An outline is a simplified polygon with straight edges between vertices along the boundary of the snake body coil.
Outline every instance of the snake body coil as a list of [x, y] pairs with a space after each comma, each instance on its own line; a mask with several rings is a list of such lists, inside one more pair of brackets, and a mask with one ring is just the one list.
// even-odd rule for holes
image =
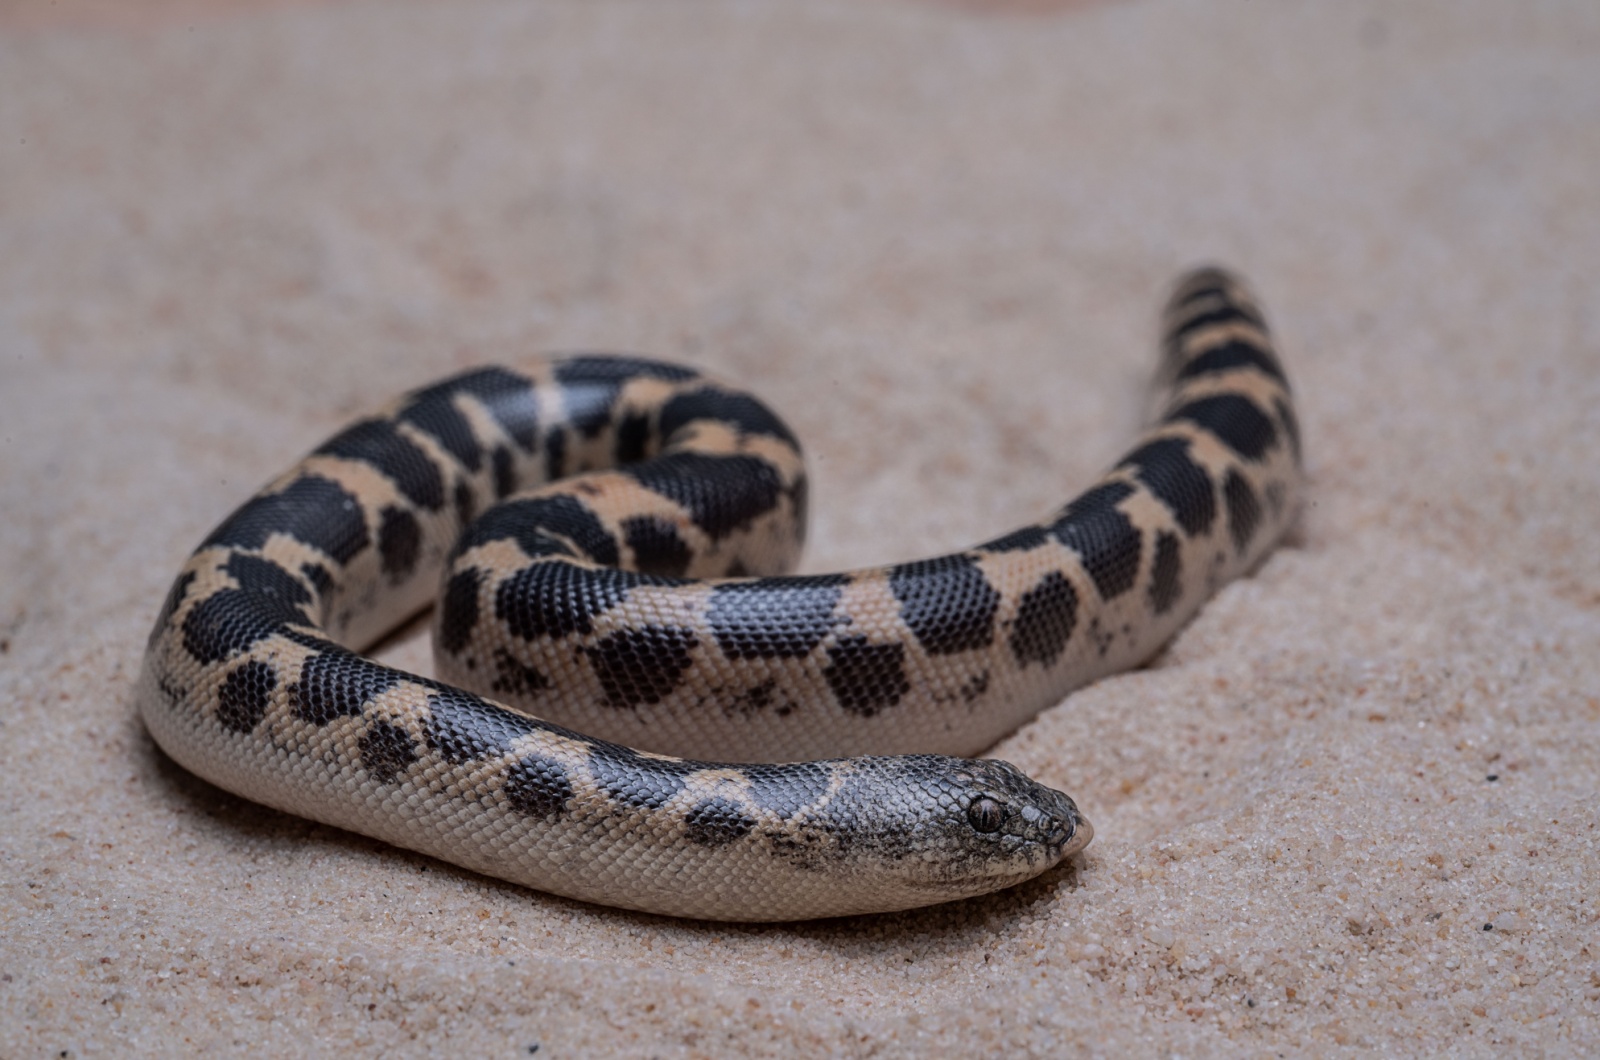
[[[715, 920], [782, 920], [908, 908], [992, 891], [1034, 876], [1086, 846], [1092, 831], [1071, 800], [1000, 762], [944, 757], [978, 752], [1080, 684], [1146, 660], [1221, 585], [1263, 557], [1293, 514], [1299, 483], [1298, 439], [1286, 381], [1251, 296], [1229, 275], [1210, 268], [1186, 276], [1168, 305], [1161, 381], [1165, 412], [1109, 474], [1048, 519], [951, 556], [847, 574], [789, 577], [803, 534], [807, 484], [796, 441], [780, 419], [754, 398], [678, 366], [632, 358], [581, 356], [547, 361], [526, 372], [477, 369], [413, 393], [335, 436], [229, 516], [197, 549], [178, 576], [152, 632], [137, 696], [156, 742], [187, 769], [241, 796], [545, 891], [621, 907]], [[434, 637], [440, 680], [421, 679], [355, 653], [428, 602], [444, 575]], [[677, 755], [791, 764], [726, 765]]]

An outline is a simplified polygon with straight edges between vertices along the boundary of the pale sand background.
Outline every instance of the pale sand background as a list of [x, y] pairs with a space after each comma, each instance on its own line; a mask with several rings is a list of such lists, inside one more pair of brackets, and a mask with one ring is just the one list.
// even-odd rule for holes
[[[186, 1049], [211, 1053], [392, 1055], [446, 1047], [481, 1056], [812, 1051], [862, 1055], [990, 1054], [1004, 1044], [1044, 1053], [1579, 1052], [1600, 1030], [1600, 5], [1560, 4], [1025, 3], [999, 17], [975, 4], [541, 3], [154, 6], [166, 18], [101, 17], [115, 5], [32, 2], [0, 10], [0, 639], [0, 1055], [77, 1057]], [[1276, 325], [1301, 401], [1311, 480], [1303, 530], [1252, 579], [1228, 588], [1151, 668], [1088, 688], [995, 750], [1078, 797], [1100, 832], [1081, 867], [997, 897], [907, 915], [761, 929], [679, 923], [552, 899], [246, 804], [187, 776], [157, 753], [131, 711], [129, 690], [148, 623], [186, 551], [253, 489], [357, 411], [460, 365], [554, 348], [624, 348], [689, 359], [759, 386], [811, 442], [819, 511], [808, 570], [906, 558], [990, 537], [1057, 504], [1113, 457], [1138, 423], [1160, 296], [1181, 266], [1207, 258], [1233, 263], [1255, 282]]]

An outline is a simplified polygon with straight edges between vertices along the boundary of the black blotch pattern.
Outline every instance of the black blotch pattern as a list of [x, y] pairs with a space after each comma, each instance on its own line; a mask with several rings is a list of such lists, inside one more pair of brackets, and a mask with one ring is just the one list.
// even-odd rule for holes
[[685, 509], [693, 522], [715, 540], [719, 540], [775, 507], [783, 488], [778, 470], [762, 458], [746, 455], [714, 456], [689, 452], [671, 453], [629, 468], [625, 471], [641, 485], [673, 501]]
[[317, 475], [307, 475], [297, 479], [279, 493], [256, 496], [232, 514], [200, 546], [224, 545], [259, 550], [273, 532], [282, 533], [319, 550], [343, 566], [368, 545], [370, 540], [362, 509], [356, 497], [331, 480]]
[[646, 455], [651, 434], [648, 415], [638, 412], [629, 412], [617, 426], [615, 444], [615, 460], [618, 465], [632, 463], [642, 460]]
[[457, 523], [459, 527], [464, 527], [470, 524], [476, 512], [476, 504], [474, 495], [471, 485], [465, 480], [456, 481], [453, 491], [453, 503], [456, 510]]
[[170, 706], [176, 706], [187, 697], [188, 691], [186, 687], [171, 682], [166, 676], [158, 678], [157, 684], [158, 690]]
[[[620, 549], [615, 537], [607, 530], [597, 515], [578, 499], [569, 495], [561, 495], [533, 498], [506, 506], [517, 519], [527, 519], [530, 532], [540, 537], [557, 536], [569, 540], [581, 550], [587, 558], [607, 566], [616, 566], [620, 561]], [[530, 557], [542, 554], [531, 550]]]
[[431, 511], [438, 511], [444, 504], [444, 485], [439, 469], [420, 448], [399, 433], [391, 422], [381, 419], [368, 419], [355, 423], [316, 449], [315, 454], [362, 461], [383, 473], [415, 505]]
[[287, 624], [309, 624], [302, 610], [279, 596], [223, 588], [194, 606], [185, 617], [182, 627], [185, 648], [191, 656], [201, 663], [220, 661], [249, 648], [259, 641], [278, 633], [288, 634]]
[[455, 765], [506, 753], [516, 738], [541, 730], [542, 726], [536, 720], [493, 705], [461, 690], [442, 686], [428, 696], [429, 716], [423, 726], [424, 739], [449, 763]]
[[588, 760], [589, 771], [598, 787], [614, 799], [630, 806], [657, 810], [684, 788], [686, 777], [701, 768], [699, 764], [682, 760], [648, 758], [639, 755], [631, 749], [614, 744], [595, 743]]
[[1201, 398], [1185, 404], [1166, 416], [1168, 422], [1187, 420], [1209, 431], [1242, 456], [1251, 461], [1259, 461], [1276, 440], [1278, 434], [1272, 422], [1250, 399], [1234, 394], [1222, 394]]
[[398, 418], [418, 428], [433, 438], [471, 472], [477, 472], [482, 467], [482, 452], [468, 420], [452, 403], [450, 396], [456, 387], [444, 392], [423, 392], [413, 395], [412, 401], [399, 412]]
[[1091, 615], [1088, 631], [1089, 637], [1096, 647], [1098, 653], [1102, 658], [1106, 655], [1115, 638], [1115, 631], [1102, 626], [1098, 616]]
[[605, 568], [585, 568], [559, 560], [531, 564], [504, 581], [496, 592], [496, 616], [516, 635], [528, 640], [545, 637], [559, 638], [576, 632], [586, 634], [592, 632], [594, 616], [622, 602], [634, 587], [655, 584], [678, 584], [675, 580]]
[[951, 654], [984, 647], [993, 642], [994, 618], [1001, 596], [987, 580], [971, 555], [953, 554], [937, 558], [898, 565], [891, 569], [889, 580], [891, 590], [900, 604], [901, 617], [926, 651], [932, 654]]
[[163, 603], [147, 640], [147, 645], [153, 645], [176, 611], [181, 604], [196, 576], [195, 572], [191, 570], [183, 573], [176, 579]]
[[621, 529], [626, 543], [634, 558], [633, 569], [649, 574], [680, 578], [686, 571], [692, 559], [692, 552], [672, 522], [655, 515], [639, 515], [622, 520]]
[[306, 562], [300, 565], [300, 572], [311, 584], [316, 593], [323, 594], [329, 590], [334, 582], [331, 574], [326, 567], [318, 563]]
[[721, 651], [730, 659], [775, 658], [796, 658], [810, 653], [836, 625], [834, 612], [850, 577], [841, 574], [762, 579], [750, 582], [731, 582], [715, 586], [708, 611], [708, 620]]
[[549, 687], [549, 679], [535, 667], [523, 663], [504, 647], [496, 649], [494, 656], [495, 667], [499, 675], [492, 683], [492, 689], [500, 693], [520, 696], [531, 695]]
[[[483, 404], [502, 429], [525, 451], [532, 451], [538, 439], [538, 414], [534, 389], [527, 380], [504, 368], [488, 367], [469, 371], [411, 393], [409, 408], [441, 404], [449, 406], [451, 396], [458, 393], [469, 394]], [[479, 465], [471, 464], [472, 471]]]
[[1078, 596], [1071, 582], [1062, 573], [1051, 571], [1021, 596], [1010, 636], [1010, 647], [1020, 667], [1035, 661], [1049, 667], [1056, 663], [1074, 631], [1077, 616]]
[[1049, 540], [1049, 533], [1044, 526], [1032, 525], [1020, 528], [978, 546], [980, 550], [991, 553], [1001, 553], [1017, 551], [1027, 551], [1040, 546]]
[[1179, 538], [1173, 533], [1161, 531], [1156, 536], [1149, 597], [1153, 610], [1158, 614], [1164, 614], [1175, 604], [1181, 595], [1181, 548]]
[[418, 759], [412, 736], [402, 728], [382, 719], [373, 721], [357, 743], [363, 767], [380, 783], [391, 783]]
[[732, 426], [742, 435], [759, 435], [778, 438], [798, 450], [799, 442], [786, 424], [762, 402], [748, 394], [708, 386], [676, 395], [663, 407], [659, 427], [660, 435], [670, 443], [674, 434], [683, 427], [697, 420], [712, 420]]
[[556, 819], [565, 813], [574, 790], [566, 769], [559, 761], [537, 754], [529, 754], [519, 759], [507, 770], [503, 790], [507, 800], [513, 809], [525, 816], [548, 821]]
[[1161, 438], [1141, 446], [1123, 459], [1122, 465], [1137, 468], [1136, 475], [1165, 505], [1188, 536], [1208, 532], [1216, 516], [1215, 490], [1210, 475], [1189, 457], [1189, 441], [1181, 438]]
[[497, 499], [503, 498], [514, 492], [517, 486], [513, 456], [511, 450], [504, 446], [496, 446], [491, 455], [495, 495]]
[[480, 568], [470, 567], [456, 571], [448, 580], [440, 602], [441, 612], [438, 628], [439, 645], [450, 655], [458, 654], [471, 640], [479, 615], [479, 593], [484, 574]]
[[841, 638], [828, 649], [829, 664], [824, 671], [824, 676], [837, 701], [843, 709], [863, 717], [872, 717], [884, 708], [895, 705], [911, 689], [904, 667], [904, 644], [873, 644], [864, 636], [854, 635]]
[[1230, 302], [1215, 309], [1200, 313], [1186, 320], [1171, 332], [1171, 341], [1176, 344], [1182, 343], [1189, 334], [1203, 328], [1225, 324], [1243, 323], [1265, 330], [1264, 320], [1253, 311], [1237, 303]]
[[737, 802], [721, 797], [710, 797], [694, 805], [685, 816], [685, 835], [688, 840], [699, 845], [710, 847], [723, 846], [738, 840], [750, 832], [756, 822]]
[[295, 718], [317, 725], [325, 725], [340, 717], [358, 715], [366, 703], [399, 683], [401, 675], [346, 651], [336, 650], [308, 658], [302, 665], [299, 680], [288, 688], [289, 701]]
[[1110, 600], [1133, 588], [1139, 568], [1142, 544], [1141, 536], [1126, 515], [1116, 509], [1115, 505], [1133, 494], [1133, 487], [1124, 482], [1109, 482], [1092, 488], [1070, 503], [1050, 530], [1062, 544], [1078, 553], [1103, 599]]
[[[312, 601], [311, 593], [294, 575], [272, 560], [243, 553], [231, 554], [222, 569], [238, 582], [240, 589], [246, 593], [280, 600], [297, 608]], [[309, 622], [308, 618], [302, 614], [302, 622]]]
[[556, 380], [563, 385], [576, 385], [586, 383], [621, 383], [636, 378], [651, 378], [671, 382], [681, 382], [695, 378], [699, 374], [696, 370], [684, 366], [626, 354], [578, 354], [569, 356], [556, 363], [554, 369]]
[[459, 539], [451, 556], [458, 556], [479, 545], [506, 539], [515, 540], [527, 556], [571, 555], [573, 550], [564, 543], [569, 541], [595, 562], [614, 567], [621, 560], [618, 543], [597, 516], [577, 498], [564, 494], [506, 501], [485, 512]]
[[692, 379], [697, 373], [683, 367], [633, 357], [615, 356], [575, 356], [556, 363], [553, 376], [563, 388], [563, 398], [569, 420], [584, 437], [591, 439], [598, 437], [610, 423], [614, 406], [624, 384], [634, 378], [645, 377], [674, 381]]
[[691, 653], [699, 642], [693, 630], [655, 626], [642, 626], [634, 629], [622, 629], [605, 637], [586, 650], [599, 681], [611, 706], [621, 708], [657, 703], [677, 688], [684, 673], [692, 663]]
[[347, 649], [328, 639], [323, 634], [306, 632], [290, 627], [277, 630], [277, 634], [285, 639], [308, 649], [322, 653], [349, 654]]
[[[766, 709], [777, 701], [777, 681], [771, 677], [732, 694], [729, 705], [747, 715]], [[775, 712], [780, 716], [785, 716], [793, 710], [793, 704], [785, 702]]]
[[1245, 367], [1252, 367], [1276, 380], [1287, 389], [1287, 380], [1280, 365], [1272, 354], [1250, 343], [1235, 339], [1215, 347], [1192, 359], [1179, 370], [1176, 380], [1183, 381], [1210, 374], [1218, 374]]
[[271, 704], [272, 693], [277, 686], [277, 673], [269, 663], [249, 659], [228, 674], [218, 692], [217, 719], [224, 728], [237, 733], [249, 733], [260, 723]]
[[422, 537], [421, 525], [412, 513], [396, 506], [386, 506], [380, 514], [380, 524], [378, 534], [378, 547], [383, 571], [395, 582], [402, 580], [414, 571], [421, 551]]
[[773, 813], [781, 819], [789, 820], [803, 809], [814, 804], [828, 792], [832, 777], [832, 768], [820, 763], [809, 762], [789, 764], [779, 768], [759, 764], [746, 767], [751, 800], [759, 807]]
[[566, 475], [567, 435], [562, 428], [552, 428], [545, 438], [545, 448], [546, 480], [553, 481]]
[[959, 692], [964, 702], [971, 703], [982, 697], [988, 690], [991, 679], [990, 671], [984, 669], [970, 676], [960, 687]]
[[1230, 471], [1224, 482], [1223, 493], [1229, 516], [1230, 532], [1237, 554], [1244, 554], [1259, 523], [1261, 515], [1260, 503], [1254, 491], [1246, 479], [1235, 470]]

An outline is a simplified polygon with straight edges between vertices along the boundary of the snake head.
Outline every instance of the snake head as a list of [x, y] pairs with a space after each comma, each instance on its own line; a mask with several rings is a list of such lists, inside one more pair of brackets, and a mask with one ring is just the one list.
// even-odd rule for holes
[[838, 835], [851, 837], [836, 848], [836, 856], [849, 864], [849, 874], [874, 879], [881, 898], [892, 892], [897, 895], [892, 907], [906, 908], [993, 892], [1033, 877], [1083, 849], [1092, 837], [1092, 828], [1070, 797], [1032, 780], [1011, 764], [1000, 760], [969, 760], [931, 754], [848, 760], [839, 764], [851, 771], [823, 811]]
[[1033, 781], [1010, 763], [1000, 760], [975, 760], [951, 773], [958, 804], [963, 805], [966, 823], [974, 835], [966, 838], [957, 826], [956, 833], [981, 849], [986, 842], [1004, 853], [1014, 851], [1026, 854], [1042, 853], [1050, 865], [1082, 850], [1092, 838], [1092, 828], [1069, 796]]

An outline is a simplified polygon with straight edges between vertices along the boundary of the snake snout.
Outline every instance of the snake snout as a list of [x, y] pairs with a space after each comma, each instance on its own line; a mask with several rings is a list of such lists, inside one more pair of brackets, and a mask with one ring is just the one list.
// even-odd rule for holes
[[1065, 803], [1067, 811], [1064, 816], [1058, 818], [1060, 824], [1057, 832], [1053, 833], [1050, 845], [1059, 850], [1058, 859], [1063, 860], [1076, 854], [1088, 846], [1094, 835], [1092, 824], [1078, 810], [1074, 802], [1065, 795], [1061, 795], [1061, 799]]
[[1093, 828], [1068, 795], [1042, 785], [1036, 785], [1032, 801], [1022, 809], [1021, 816], [1031, 826], [1040, 843], [1059, 861], [1085, 848], [1093, 835]]

